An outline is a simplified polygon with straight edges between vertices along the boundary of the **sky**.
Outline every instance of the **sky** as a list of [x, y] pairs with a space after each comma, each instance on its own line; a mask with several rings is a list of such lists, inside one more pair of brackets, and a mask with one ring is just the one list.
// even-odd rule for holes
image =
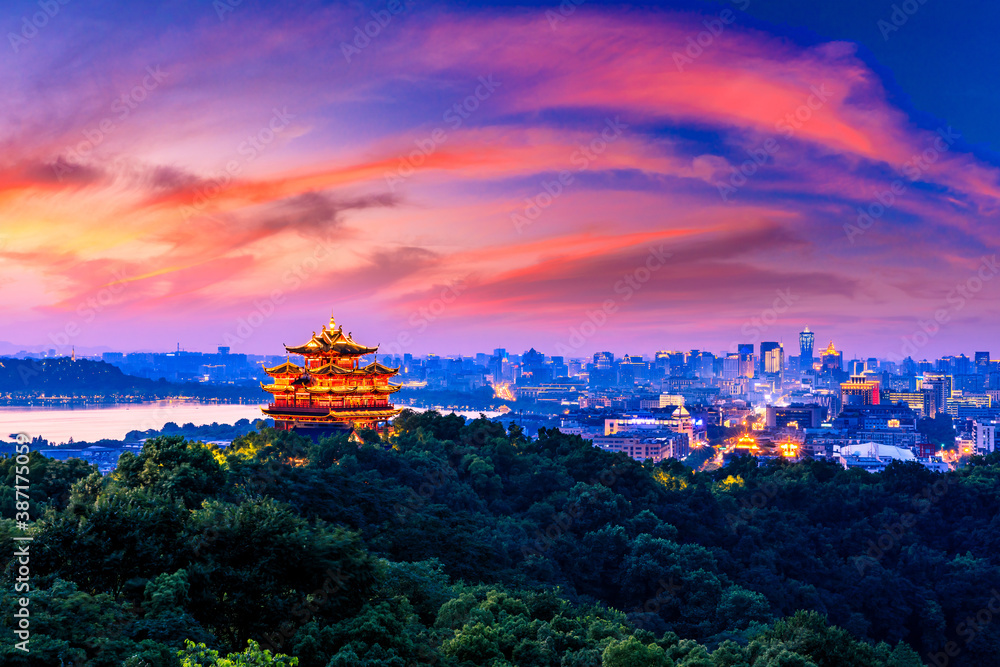
[[797, 333], [809, 325], [821, 350], [830, 340], [849, 357], [926, 358], [996, 348], [1000, 267], [996, 263], [1000, 173], [996, 26], [1000, 8], [984, 0], [803, 3], [756, 0], [621, 5], [590, 0], [538, 3], [163, 1], [15, 0], [0, 8], [0, 259], [0, 353], [24, 349], [160, 351], [175, 349], [273, 354], [304, 341], [332, 317], [357, 339], [389, 353], [471, 354], [500, 347], [582, 357], [600, 350], [648, 355], [659, 349], [733, 351], [737, 343], [778, 341], [797, 354]]

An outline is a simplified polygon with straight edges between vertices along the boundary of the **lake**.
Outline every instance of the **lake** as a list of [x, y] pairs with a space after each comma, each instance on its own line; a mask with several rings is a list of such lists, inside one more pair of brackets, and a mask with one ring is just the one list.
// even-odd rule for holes
[[[168, 421], [180, 425], [191, 423], [197, 426], [215, 423], [232, 424], [241, 419], [255, 420], [263, 417], [259, 405], [206, 404], [194, 401], [178, 400], [164, 400], [156, 402], [102, 406], [98, 405], [66, 406], [57, 408], [13, 406], [0, 408], [0, 440], [8, 440], [11, 434], [24, 433], [31, 437], [41, 436], [53, 444], [66, 443], [71, 438], [76, 442], [92, 442], [102, 439], [122, 440], [129, 431], [136, 430], [161, 429]], [[479, 412], [458, 412], [469, 418], [478, 418]], [[486, 412], [487, 417], [496, 418], [500, 413]], [[419, 412], [425, 409], [413, 407]], [[435, 408], [444, 413], [449, 411]]]
[[105, 438], [120, 440], [131, 430], [161, 429], [168, 421], [180, 425], [191, 423], [197, 426], [215, 423], [232, 424], [241, 419], [255, 420], [263, 417], [258, 405], [205, 404], [200, 402], [179, 400], [164, 400], [147, 403], [108, 405], [94, 405], [52, 408], [40, 407], [0, 407], [0, 438], [8, 439], [11, 434], [24, 433], [31, 437], [41, 436], [53, 444], [64, 443], [70, 440], [91, 442]]

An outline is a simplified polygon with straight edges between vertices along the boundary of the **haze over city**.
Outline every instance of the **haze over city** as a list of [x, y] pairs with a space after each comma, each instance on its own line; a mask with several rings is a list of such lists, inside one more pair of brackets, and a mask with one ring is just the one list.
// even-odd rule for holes
[[860, 1], [808, 9], [789, 2], [709, 2], [631, 7], [569, 1], [556, 3], [379, 4], [223, 2], [117, 3], [63, 3], [38, 27], [36, 2], [12, 2], [7, 9], [8, 46], [0, 57], [3, 163], [0, 167], [0, 282], [6, 349], [170, 350], [176, 348], [270, 354], [335, 311], [360, 338], [411, 353], [466, 354], [503, 347], [554, 353], [601, 319], [572, 351], [649, 354], [658, 349], [732, 350], [733, 343], [793, 339], [805, 324], [852, 355], [892, 358], [921, 332], [915, 358], [986, 350], [999, 324], [995, 230], [1000, 194], [994, 88], [979, 83], [992, 73], [990, 36], [952, 26], [961, 6], [982, 25], [996, 21], [997, 8], [976, 3], [913, 3], [913, 13]]

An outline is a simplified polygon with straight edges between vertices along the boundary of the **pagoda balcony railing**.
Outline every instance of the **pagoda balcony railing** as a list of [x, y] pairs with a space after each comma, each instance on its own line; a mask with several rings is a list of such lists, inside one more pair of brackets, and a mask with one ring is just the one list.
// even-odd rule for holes
[[324, 416], [328, 414], [330, 409], [329, 407], [317, 407], [288, 406], [272, 404], [268, 406], [269, 410], [281, 411], [282, 413], [303, 415], [304, 416]]

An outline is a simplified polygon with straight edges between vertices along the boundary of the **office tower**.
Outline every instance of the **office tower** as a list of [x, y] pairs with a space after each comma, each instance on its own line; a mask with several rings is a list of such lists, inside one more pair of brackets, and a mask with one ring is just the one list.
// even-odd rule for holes
[[761, 375], [768, 374], [774, 375], [781, 374], [784, 366], [784, 360], [783, 349], [779, 342], [762, 342], [760, 345], [760, 365]]
[[952, 382], [952, 377], [947, 375], [931, 373], [925, 373], [923, 379], [921, 386], [921, 390], [925, 392], [925, 415], [932, 417], [941, 412], [946, 412], [947, 408], [947, 401], [951, 398]]
[[974, 357], [975, 373], [982, 375], [986, 375], [989, 373], [990, 363], [990, 353], [987, 351], [978, 351], [974, 353]]
[[603, 370], [612, 369], [614, 362], [614, 357], [613, 353], [605, 351], [596, 353], [593, 356], [593, 362], [596, 369]]
[[831, 340], [828, 346], [821, 356], [821, 366], [823, 372], [839, 372], [843, 370], [843, 356], [842, 352], [837, 351], [832, 340]]
[[755, 359], [753, 349], [753, 343], [747, 344], [738, 344], [737, 355], [738, 353], [739, 363], [738, 375], [741, 377], [750, 378], [754, 378]]
[[714, 366], [715, 356], [709, 352], [702, 352], [697, 361], [696, 374], [699, 378], [706, 379], [711, 379], [714, 374]]
[[741, 356], [737, 353], [729, 353], [723, 360], [722, 375], [723, 379], [734, 379], [741, 376]]
[[614, 359], [613, 353], [605, 351], [593, 354], [593, 363], [589, 375], [589, 383], [592, 388], [609, 388], [613, 386], [617, 383], [617, 370]]
[[815, 337], [814, 333], [810, 331], [808, 325], [799, 335], [799, 344], [800, 348], [799, 361], [799, 369], [804, 372], [811, 370], [813, 363], [814, 343]]
[[641, 382], [647, 380], [647, 364], [639, 355], [630, 355], [626, 354], [622, 359], [619, 365], [619, 384], [622, 386], [631, 386], [637, 382]]
[[972, 360], [963, 353], [954, 358], [953, 365], [953, 374], [958, 375], [967, 375], [973, 372], [972, 364]]

